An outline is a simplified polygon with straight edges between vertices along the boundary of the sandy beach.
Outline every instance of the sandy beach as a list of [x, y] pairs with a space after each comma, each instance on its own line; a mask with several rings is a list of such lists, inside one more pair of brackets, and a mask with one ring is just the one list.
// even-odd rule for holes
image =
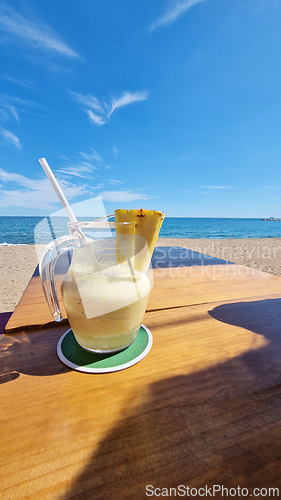
[[[180, 246], [201, 253], [229, 261], [236, 264], [242, 264], [262, 271], [281, 276], [281, 238], [253, 239], [184, 239], [175, 239], [159, 238], [157, 246]], [[38, 263], [38, 259], [35, 245], [19, 245], [15, 246], [0, 246], [0, 266], [1, 276], [0, 299], [0, 313], [3, 312], [13, 311], [21, 297]], [[39, 246], [41, 251], [44, 246]]]

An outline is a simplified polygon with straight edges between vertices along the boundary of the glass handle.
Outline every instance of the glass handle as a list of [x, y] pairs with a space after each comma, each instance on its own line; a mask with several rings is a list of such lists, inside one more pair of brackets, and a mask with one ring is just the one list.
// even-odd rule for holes
[[44, 294], [51, 313], [55, 321], [58, 322], [62, 321], [63, 317], [60, 309], [55, 282], [55, 268], [57, 260], [64, 252], [72, 250], [80, 246], [78, 238], [71, 236], [63, 236], [63, 237], [56, 239], [46, 246], [40, 258], [39, 265], [39, 271]]

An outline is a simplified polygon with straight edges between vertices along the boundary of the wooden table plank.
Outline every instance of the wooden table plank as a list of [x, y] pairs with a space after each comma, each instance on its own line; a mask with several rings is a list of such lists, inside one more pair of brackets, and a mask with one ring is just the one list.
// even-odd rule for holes
[[[181, 485], [197, 488], [221, 484], [228, 488], [258, 488], [281, 487], [280, 469], [281, 393], [281, 278], [223, 262], [212, 265], [198, 259], [198, 265], [181, 265], [181, 261], [173, 260], [176, 267], [154, 269], [154, 284], [144, 321], [153, 334], [154, 344], [147, 357], [138, 364], [125, 371], [103, 375], [89, 375], [69, 370], [56, 357], [56, 344], [66, 328], [61, 326], [53, 328], [47, 324], [50, 318], [38, 277], [33, 278], [9, 323], [10, 334], [0, 336], [0, 374], [1, 396], [0, 419], [0, 484], [1, 500], [14, 500], [113, 499], [146, 499], [146, 485], [161, 488], [176, 488]], [[38, 324], [36, 331], [29, 331], [30, 326]], [[22, 332], [14, 336], [15, 326]], [[180, 260], [179, 251], [174, 254]]]
[[200, 303], [226, 300], [241, 299], [249, 297], [259, 297], [270, 294], [279, 296], [281, 288], [281, 277], [268, 274], [248, 267], [243, 265], [226, 264], [216, 265], [182, 267], [162, 269], [154, 269], [154, 287], [151, 294], [147, 309], [149, 310], [196, 304]]
[[280, 487], [281, 373], [280, 354], [281, 300], [264, 298], [264, 300], [241, 300], [224, 303], [195, 305], [174, 310], [146, 312], [144, 323], [152, 330], [154, 341], [153, 348], [142, 362], [125, 371], [108, 375], [91, 376], [69, 370], [56, 358], [56, 343], [64, 329], [58, 328], [20, 335], [3, 336], [0, 340], [1, 354], [1, 373], [20, 374], [1, 386], [0, 432], [1, 436], [0, 461], [1, 499], [36, 499], [89, 498], [102, 499], [147, 498], [145, 492], [146, 484], [161, 487], [176, 487], [181, 484], [196, 487], [221, 483], [226, 487]]
[[[44, 326], [48, 327], [56, 324], [53, 320], [48, 310], [40, 282], [38, 265], [33, 276], [6, 327], [5, 331], [10, 333], [13, 332], [20, 332], [23, 328], [34, 329]], [[169, 273], [168, 269], [163, 269], [171, 266], [175, 267], [188, 266], [203, 266], [207, 264], [210, 266], [227, 264], [227, 261], [215, 258], [180, 247], [156, 247], [152, 257], [152, 264], [155, 276], [163, 276], [163, 273]], [[60, 288], [60, 284], [68, 269], [71, 261], [71, 256], [68, 252], [61, 255], [57, 261], [55, 270], [56, 272], [58, 296], [62, 313], [66, 317], [65, 310], [61, 299]], [[179, 293], [175, 299], [179, 301]], [[178, 271], [182, 273], [182, 268]], [[64, 324], [68, 321], [64, 319]], [[36, 308], [32, 306], [36, 304]]]
[[[226, 264], [227, 265], [180, 267], [153, 270], [154, 286], [150, 294], [147, 310], [163, 309], [200, 303], [251, 297], [261, 297], [265, 294], [278, 298], [281, 288], [281, 278], [277, 276], [266, 273], [240, 265]], [[45, 300], [39, 276], [33, 276], [14, 312], [7, 324], [5, 329], [5, 333], [19, 332], [25, 329], [36, 329], [42, 327], [50, 327], [55, 325]], [[60, 285], [63, 275], [57, 275], [57, 287], [61, 310], [65, 319], [66, 315], [60, 292]], [[67, 318], [63, 322], [67, 325]]]

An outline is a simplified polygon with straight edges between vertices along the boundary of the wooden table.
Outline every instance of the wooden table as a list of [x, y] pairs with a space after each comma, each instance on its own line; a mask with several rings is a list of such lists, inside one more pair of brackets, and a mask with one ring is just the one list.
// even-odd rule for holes
[[208, 490], [216, 498], [223, 497], [218, 487], [232, 489], [232, 498], [240, 498], [239, 489], [248, 488], [250, 495], [254, 488], [262, 488], [263, 498], [267, 488], [281, 488], [280, 466], [281, 442], [281, 278], [241, 266], [218, 262], [178, 265], [154, 270], [154, 284], [144, 321], [153, 334], [154, 344], [148, 356], [135, 366], [117, 373], [92, 375], [71, 371], [58, 360], [55, 346], [68, 325], [54, 326], [44, 301], [38, 277], [34, 276], [0, 339], [1, 364], [0, 457], [0, 500], [35, 499], [145, 499], [154, 493], [161, 497], [174, 492], [200, 498]]

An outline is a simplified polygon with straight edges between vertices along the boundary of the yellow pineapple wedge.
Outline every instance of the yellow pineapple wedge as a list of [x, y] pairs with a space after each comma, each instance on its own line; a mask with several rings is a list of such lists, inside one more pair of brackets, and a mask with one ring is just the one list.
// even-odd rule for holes
[[165, 216], [163, 212], [152, 210], [141, 209], [137, 210], [133, 209], [129, 210], [124, 209], [115, 210], [115, 222], [133, 222], [134, 226], [130, 225], [130, 231], [134, 231], [135, 248], [134, 267], [135, 271], [145, 272], [149, 269], [150, 262], [157, 240], [161, 226]]

